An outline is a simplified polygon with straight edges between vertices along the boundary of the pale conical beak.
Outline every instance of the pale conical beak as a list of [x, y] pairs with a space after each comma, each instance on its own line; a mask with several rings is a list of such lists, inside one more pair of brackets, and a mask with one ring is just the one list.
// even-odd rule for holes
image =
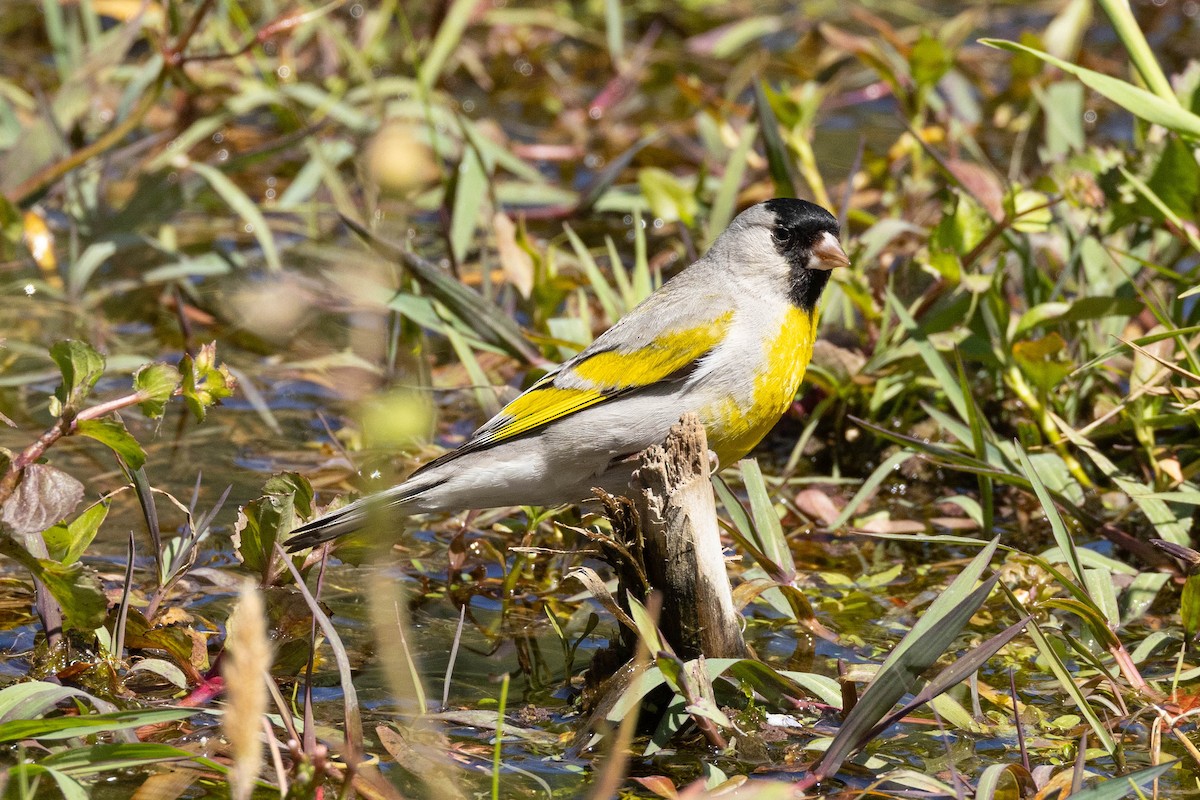
[[823, 232], [817, 243], [812, 249], [808, 266], [811, 268], [832, 270], [837, 267], [850, 267], [850, 261], [841, 246], [836, 236], [828, 232]]

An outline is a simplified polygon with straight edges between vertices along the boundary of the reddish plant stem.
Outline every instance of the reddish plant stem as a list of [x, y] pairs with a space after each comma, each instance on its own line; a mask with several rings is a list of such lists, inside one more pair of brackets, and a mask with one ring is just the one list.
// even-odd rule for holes
[[[145, 401], [147, 396], [140, 392], [135, 393], [93, 406], [73, 415], [69, 413], [62, 416], [33, 443], [16, 456], [10, 464], [8, 470], [0, 480], [0, 506], [7, 502], [16, 489], [26, 467], [37, 462], [53, 444], [63, 437], [74, 433], [79, 422], [100, 418], [126, 407]], [[53, 648], [62, 638], [62, 609], [43, 584], [35, 579], [35, 593], [37, 610], [49, 643]], [[17, 537], [22, 544], [35, 558], [46, 559], [50, 556], [41, 533], [25, 533]]]
[[33, 443], [13, 459], [6, 474], [0, 480], [0, 505], [4, 504], [16, 489], [24, 469], [39, 460], [52, 445], [65, 436], [75, 434], [78, 422], [97, 419], [122, 409], [145, 401], [148, 397], [139, 391], [131, 394], [90, 407], [73, 416], [65, 415], [61, 417]]

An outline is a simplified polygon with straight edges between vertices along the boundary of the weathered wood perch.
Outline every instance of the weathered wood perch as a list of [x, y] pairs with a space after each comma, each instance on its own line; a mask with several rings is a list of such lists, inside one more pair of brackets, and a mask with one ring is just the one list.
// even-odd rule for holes
[[696, 414], [688, 413], [673, 427], [665, 441], [642, 452], [631, 486], [642, 538], [644, 567], [651, 588], [663, 592], [663, 604], [659, 627], [678, 656], [686, 661], [702, 655], [709, 658], [746, 657], [750, 654], [742, 635], [742, 620], [734, 605], [721, 544], [714, 495], [710, 479], [711, 468], [705, 431]]
[[[710, 481], [710, 462], [705, 431], [694, 413], [685, 414], [663, 442], [642, 452], [630, 486], [631, 500], [598, 492], [613, 529], [613, 537], [595, 535], [594, 540], [618, 575], [619, 587], [615, 602], [628, 612], [629, 594], [645, 604], [655, 591], [663, 598], [658, 624], [665, 640], [677, 656], [686, 661], [698, 658], [751, 657], [742, 635], [742, 620], [735, 608], [720, 541], [713, 490]], [[622, 626], [619, 640], [594, 658], [589, 672], [590, 691], [584, 705], [598, 710], [613, 701], [632, 674], [626, 669], [638, 645], [634, 633]], [[614, 602], [605, 592], [607, 605]]]

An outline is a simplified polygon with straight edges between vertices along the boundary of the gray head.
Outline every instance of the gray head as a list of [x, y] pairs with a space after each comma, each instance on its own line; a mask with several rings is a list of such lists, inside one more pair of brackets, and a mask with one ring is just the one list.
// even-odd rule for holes
[[813, 310], [833, 268], [850, 264], [838, 240], [838, 223], [834, 216], [819, 206], [801, 199], [777, 198], [749, 207], [738, 216], [714, 246], [714, 251], [720, 245], [724, 256], [736, 263], [771, 269], [785, 282], [789, 298], [797, 307], [809, 312]]

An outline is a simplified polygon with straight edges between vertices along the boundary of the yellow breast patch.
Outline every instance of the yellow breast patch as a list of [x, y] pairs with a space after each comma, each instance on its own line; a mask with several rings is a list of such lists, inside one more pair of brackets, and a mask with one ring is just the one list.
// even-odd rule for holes
[[792, 403], [801, 383], [807, 366], [811, 359], [817, 324], [817, 314], [815, 310], [810, 314], [794, 306], [789, 308], [778, 336], [765, 347], [763, 366], [756, 378], [751, 392], [732, 396], [706, 408], [701, 414], [709, 438], [709, 446], [717, 455], [722, 467], [728, 466], [746, 455], [771, 429]]

